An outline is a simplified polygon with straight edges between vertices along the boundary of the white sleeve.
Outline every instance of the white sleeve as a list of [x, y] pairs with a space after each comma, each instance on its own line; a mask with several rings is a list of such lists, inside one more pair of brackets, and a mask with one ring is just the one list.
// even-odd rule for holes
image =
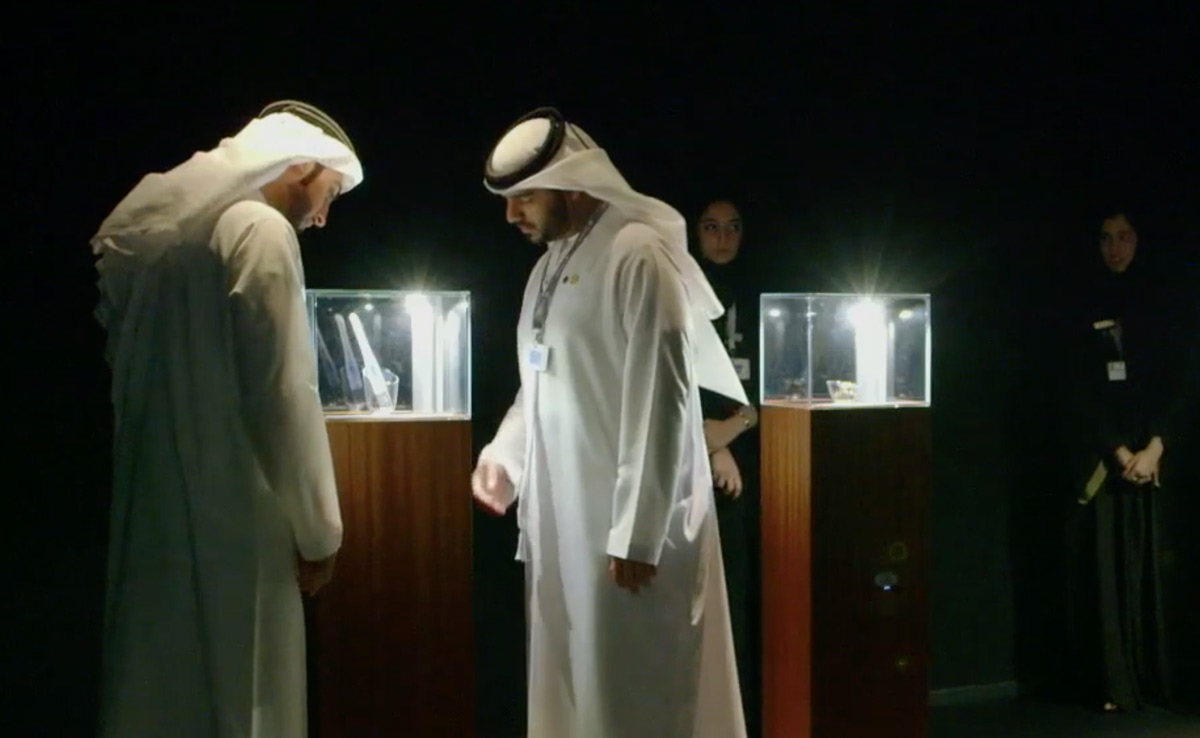
[[610, 556], [657, 565], [667, 533], [687, 430], [691, 351], [687, 332], [688, 306], [681, 279], [656, 245], [648, 245], [631, 251], [617, 267], [616, 287], [627, 343], [620, 400], [617, 478], [610, 531], [606, 551]]
[[312, 562], [326, 558], [340, 549], [343, 531], [331, 452], [318, 392], [315, 361], [306, 314], [303, 277], [297, 238], [294, 229], [282, 218], [266, 215], [249, 220], [243, 227], [228, 258], [230, 297], [234, 350], [237, 359], [243, 419], [261, 467], [272, 490], [278, 495], [291, 522], [296, 547], [303, 558]]
[[[479, 456], [479, 461], [489, 461], [502, 466], [512, 485], [512, 499], [502, 500], [503, 504], [511, 504], [517, 498], [525, 470], [527, 433], [524, 407], [523, 388], [519, 388], [514, 401], [501, 422], [491, 442], [482, 449]], [[529, 300], [535, 285], [536, 276], [544, 266], [549, 256], [544, 253], [532, 270], [526, 284], [525, 293], [525, 301]]]
[[524, 471], [526, 447], [526, 427], [523, 403], [523, 390], [518, 390], [515, 400], [503, 419], [492, 441], [484, 447], [480, 453], [480, 460], [490, 461], [503, 467], [512, 485], [513, 499], [501, 501], [509, 505], [514, 501]]

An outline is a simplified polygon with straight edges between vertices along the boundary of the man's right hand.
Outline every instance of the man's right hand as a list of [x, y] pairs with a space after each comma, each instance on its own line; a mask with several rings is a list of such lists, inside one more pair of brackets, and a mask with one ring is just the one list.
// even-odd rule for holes
[[491, 461], [481, 459], [472, 475], [472, 486], [473, 494], [478, 503], [488, 511], [499, 516], [504, 515], [513, 498], [512, 482], [501, 465]]
[[331, 580], [333, 573], [337, 555], [336, 553], [323, 560], [319, 561], [308, 561], [297, 555], [297, 577], [300, 589], [305, 594], [313, 596]]

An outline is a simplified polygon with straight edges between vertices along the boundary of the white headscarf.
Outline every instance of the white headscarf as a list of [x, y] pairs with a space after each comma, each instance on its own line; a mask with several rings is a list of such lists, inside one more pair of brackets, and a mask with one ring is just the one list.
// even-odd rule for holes
[[[581, 191], [623, 213], [631, 220], [643, 223], [658, 233], [666, 245], [668, 257], [683, 277], [692, 306], [708, 320], [717, 319], [725, 310], [687, 246], [688, 230], [684, 216], [666, 203], [639, 193], [630, 186], [601, 147], [577, 125], [567, 122], [562, 145], [546, 166], [510, 187], [498, 190], [485, 180], [485, 188], [503, 197], [519, 191], [539, 189]], [[532, 161], [545, 143], [551, 131], [551, 120], [544, 117], [536, 117], [519, 123], [507, 132], [494, 149], [489, 160], [490, 171], [502, 174], [518, 171]]]
[[[189, 160], [166, 172], [147, 174], [106, 218], [90, 241], [93, 253], [99, 256], [101, 302], [95, 315], [106, 327], [115, 307], [125, 304], [134, 274], [141, 265], [156, 258], [164, 250], [176, 244], [208, 240], [221, 214], [232, 204], [254, 196], [262, 186], [278, 178], [290, 165], [315, 162], [343, 174], [343, 194], [361, 183], [364, 176], [360, 160], [347, 144], [291, 112], [273, 112], [251, 121], [236, 135], [223, 139], [215, 149], [195, 153]], [[325, 118], [323, 113], [301, 103], [297, 105]]]
[[223, 139], [215, 149], [194, 154], [189, 160], [165, 173], [153, 173], [145, 176], [104, 221], [91, 241], [94, 253], [100, 255], [107, 251], [144, 255], [170, 245], [197, 237], [206, 238], [225, 209], [280, 176], [289, 165], [317, 162], [344, 175], [342, 192], [353, 190], [363, 179], [362, 164], [348, 146], [314, 125], [291, 113], [281, 112], [254, 119], [233, 137]]
[[[724, 308], [699, 264], [688, 250], [686, 221], [680, 213], [666, 203], [639, 193], [630, 186], [611, 161], [607, 153], [581, 128], [564, 120], [564, 135], [560, 146], [545, 166], [516, 183], [505, 187], [495, 187], [485, 178], [484, 185], [492, 193], [505, 197], [522, 191], [545, 189], [583, 192], [622, 213], [629, 219], [649, 226], [662, 238], [667, 258], [681, 276], [690, 305], [699, 320], [696, 327], [696, 366], [698, 383], [703, 387], [748, 404], [747, 396], [721, 340], [711, 322], [724, 313]], [[488, 172], [500, 177], [518, 172], [532, 163], [546, 144], [554, 127], [549, 117], [530, 117], [511, 128], [501, 139], [488, 159]]]

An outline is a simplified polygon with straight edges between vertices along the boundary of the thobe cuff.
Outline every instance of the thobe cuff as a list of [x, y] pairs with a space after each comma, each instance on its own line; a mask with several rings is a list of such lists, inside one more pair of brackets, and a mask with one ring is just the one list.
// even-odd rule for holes
[[327, 559], [339, 551], [342, 543], [342, 537], [339, 530], [338, 536], [323, 540], [305, 541], [302, 545], [298, 540], [296, 543], [299, 554], [306, 561], [315, 562]]
[[657, 566], [660, 558], [663, 545], [663, 540], [653, 544], [629, 541], [627, 535], [618, 530], [614, 530], [609, 533], [606, 551], [608, 555], [616, 558], [648, 564]]

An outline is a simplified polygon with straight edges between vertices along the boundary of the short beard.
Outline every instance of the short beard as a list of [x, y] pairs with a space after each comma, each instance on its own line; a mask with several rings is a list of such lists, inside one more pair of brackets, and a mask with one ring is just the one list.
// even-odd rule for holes
[[296, 185], [291, 191], [285, 216], [298, 233], [305, 230], [310, 210], [310, 202], [306, 188], [301, 185]]
[[292, 185], [289, 212], [285, 215], [298, 233], [308, 228], [311, 224], [310, 218], [313, 210], [311, 193], [309, 188], [315, 179], [322, 173], [325, 168], [322, 164], [316, 162], [309, 172]]
[[571, 218], [565, 193], [555, 191], [552, 204], [547, 213], [545, 222], [536, 235], [538, 243], [546, 243], [560, 239], [569, 233], [571, 226]]

